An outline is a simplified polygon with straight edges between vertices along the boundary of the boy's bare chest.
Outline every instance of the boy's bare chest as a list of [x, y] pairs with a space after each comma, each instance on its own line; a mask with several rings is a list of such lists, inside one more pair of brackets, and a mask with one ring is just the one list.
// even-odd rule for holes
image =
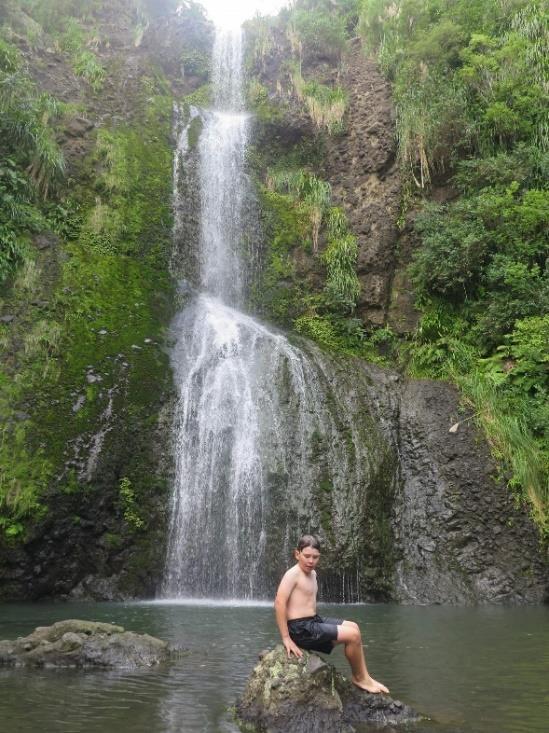
[[297, 588], [299, 593], [308, 598], [316, 598], [317, 590], [317, 583], [316, 578], [303, 576], [298, 579]]

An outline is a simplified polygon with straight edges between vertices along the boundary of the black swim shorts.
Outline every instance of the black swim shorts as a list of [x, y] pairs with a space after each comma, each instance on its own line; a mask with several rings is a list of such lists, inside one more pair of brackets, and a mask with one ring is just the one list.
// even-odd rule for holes
[[288, 629], [290, 637], [298, 646], [305, 650], [318, 651], [328, 654], [333, 650], [333, 643], [337, 638], [337, 627], [343, 623], [343, 619], [338, 619], [316, 616], [293, 619], [288, 621]]

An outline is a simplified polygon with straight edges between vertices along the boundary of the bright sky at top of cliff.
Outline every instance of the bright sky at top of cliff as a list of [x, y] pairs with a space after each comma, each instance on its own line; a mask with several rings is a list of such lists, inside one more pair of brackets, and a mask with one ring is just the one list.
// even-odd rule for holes
[[245, 20], [251, 18], [258, 13], [263, 15], [272, 14], [276, 14], [283, 6], [288, 4], [288, 0], [199, 0], [202, 5], [206, 8], [209, 16], [216, 25], [226, 27], [233, 27], [238, 26]]

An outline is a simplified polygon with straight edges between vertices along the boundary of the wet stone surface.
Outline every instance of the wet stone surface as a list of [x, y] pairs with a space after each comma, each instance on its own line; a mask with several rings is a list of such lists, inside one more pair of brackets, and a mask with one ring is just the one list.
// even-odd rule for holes
[[288, 658], [283, 647], [279, 644], [273, 650], [262, 652], [259, 663], [252, 672], [244, 691], [236, 705], [236, 718], [242, 730], [254, 733], [353, 733], [358, 725], [370, 724], [391, 726], [418, 721], [423, 717], [407, 705], [386, 695], [378, 695], [360, 691], [331, 665], [325, 662], [317, 654], [305, 652], [302, 659]]
[[51, 626], [37, 627], [30, 635], [11, 641], [0, 641], [0, 665], [32, 667], [82, 667], [131, 669], [155, 666], [168, 660], [169, 652], [167, 643], [151, 636], [127, 631], [121, 626], [97, 622], [70, 619], [55, 623]]

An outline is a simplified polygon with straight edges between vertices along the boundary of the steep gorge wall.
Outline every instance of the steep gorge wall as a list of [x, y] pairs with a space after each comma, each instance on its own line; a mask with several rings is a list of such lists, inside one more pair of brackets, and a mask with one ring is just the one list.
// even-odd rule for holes
[[[393, 452], [396, 474], [384, 483], [378, 503], [370, 501], [377, 490], [373, 485], [365, 489], [364, 516], [364, 553], [361, 566], [360, 597], [393, 599], [411, 603], [540, 602], [547, 598], [549, 579], [546, 550], [540, 546], [536, 530], [525, 506], [515, 501], [490, 453], [489, 446], [472, 421], [466, 419], [455, 434], [448, 431], [452, 424], [468, 415], [455, 388], [443, 382], [405, 379], [398, 373], [359, 363], [358, 372], [367, 371], [369, 388], [358, 377], [352, 395], [367, 413], [375, 412]], [[288, 38], [275, 27], [268, 53], [250, 60], [251, 74], [266, 90], [259, 94], [251, 87], [256, 109], [256, 150], [250, 162], [261, 190], [269, 171], [280, 164], [304, 166], [330, 183], [333, 203], [342, 207], [358, 244], [357, 268], [361, 289], [354, 315], [367, 327], [388, 325], [397, 333], [411, 333], [419, 321], [406, 268], [414, 242], [409, 225], [400, 221], [402, 200], [401, 180], [395, 157], [396, 145], [390, 87], [372, 60], [366, 58], [358, 38], [350, 43], [339, 64], [321, 54], [304, 56], [301, 63], [303, 78], [330, 85], [341, 84], [348, 97], [342, 129], [332, 134], [319, 130], [308, 114], [292, 80], [292, 49]], [[326, 234], [320, 236], [320, 253], [316, 256], [298, 240], [299, 227], [290, 221], [288, 210], [279, 207], [263, 218], [267, 241], [264, 259], [270, 269], [266, 293], [275, 295], [258, 304], [265, 317], [286, 325], [321, 294], [327, 278], [322, 253], [327, 244]], [[345, 584], [337, 577], [337, 554], [326, 562], [325, 593], [339, 599]], [[380, 544], [382, 518], [390, 516], [390, 530]], [[332, 366], [332, 371], [345, 381], [345, 368]], [[281, 252], [292, 265], [279, 266]]]
[[[40, 277], [30, 289], [3, 292], [4, 337], [9, 340], [2, 367], [12, 377], [24, 370], [24, 334], [48, 318], [68, 329], [54, 358], [62, 368], [57, 378], [36, 389], [37, 381], [11, 404], [6, 424], [25, 429], [26, 455], [13, 456], [32, 472], [46, 465], [48, 480], [39, 503], [45, 508], [28, 520], [23, 535], [0, 540], [0, 598], [76, 597], [105, 599], [138, 597], [155, 593], [162, 565], [171, 470], [170, 442], [172, 379], [163, 344], [176, 297], [170, 280], [171, 226], [172, 104], [206, 81], [195, 58], [208, 53], [208, 29], [165, 20], [151, 26], [137, 47], [130, 23], [126, 29], [114, 15], [104, 20], [108, 43], [97, 52], [109, 70], [102, 93], [96, 94], [73, 72], [65, 55], [46, 45], [32, 50], [22, 34], [18, 42], [40, 84], [60, 97], [83, 105], [60, 133], [81, 218], [79, 239], [66, 241], [48, 231], [34, 240]], [[404, 602], [540, 602], [547, 592], [547, 564], [528, 514], [515, 504], [472, 420], [451, 435], [449, 426], [464, 416], [456, 390], [443, 383], [407, 380], [398, 374], [349, 357], [323, 354], [327, 377], [335, 391], [345, 391], [349, 412], [375, 422], [376, 441], [364, 436], [365, 443], [385, 446], [372, 459], [374, 480], [362, 484], [353, 525], [361, 528], [356, 538], [337, 525], [334, 507], [346, 501], [326, 485], [315, 496], [308, 523], [325, 538], [323, 595], [334, 600], [394, 600]], [[303, 71], [346, 86], [349, 100], [343, 132], [333, 137], [319, 135], [301, 105], [290, 94], [288, 76], [280, 67], [289, 51], [283, 43], [258, 72], [269, 90], [267, 115], [257, 114], [249, 173], [257, 179], [281, 153], [309, 162], [332, 186], [334, 201], [344, 209], [359, 242], [360, 316], [365, 323], [411, 330], [416, 319], [400, 257], [408, 244], [399, 232], [400, 184], [394, 160], [393, 116], [388, 86], [357, 44], [352, 44], [341, 70], [322, 58]], [[187, 212], [176, 255], [175, 272], [193, 280], [192, 251], [197, 225], [196, 147], [200, 125], [188, 130], [187, 187], [181, 190]], [[293, 293], [303, 300], [324, 288], [325, 270], [320, 258], [291, 242], [287, 245], [295, 266], [294, 275], [274, 273], [271, 292]], [[105, 226], [90, 240], [89, 219], [136, 221], [131, 202], [142, 212], [136, 236], [114, 233], [114, 252], [105, 252]], [[283, 475], [271, 475], [272, 513], [271, 540], [277, 543], [277, 512], [285, 512]], [[351, 544], [360, 546], [359, 582], [352, 562], [342, 578], [340, 560]], [[274, 306], [259, 291], [254, 302], [265, 317], [287, 325]], [[286, 564], [282, 556], [268, 569], [274, 585]], [[181, 75], [181, 54], [194, 60], [194, 73]], [[130, 165], [125, 174], [113, 172], [112, 158]], [[248, 236], [263, 241], [263, 232], [250, 224]], [[322, 469], [322, 451], [311, 445], [311, 454]], [[264, 243], [263, 262], [268, 261], [271, 242]]]
[[[171, 207], [173, 103], [207, 81], [212, 29], [199, 11], [138, 22], [134, 3], [122, 1], [103, 5], [91, 19], [76, 20], [84, 45], [104, 70], [104, 80], [97, 88], [75, 71], [73, 52], [62, 47], [64, 37], [44, 31], [11, 0], [0, 11], [6, 38], [19, 49], [24, 67], [41, 90], [70, 105], [56, 133], [66, 161], [66, 177], [54, 199], [59, 233], [47, 230], [33, 237], [30, 258], [14, 281], [5, 284], [1, 294], [3, 451], [2, 480], [10, 489], [0, 509], [0, 598], [79, 597], [106, 598], [153, 594], [162, 567], [171, 464], [170, 407], [173, 396], [171, 371], [164, 347], [175, 294], [169, 271], [172, 220]], [[45, 348], [30, 349], [30, 343], [41, 343], [53, 333]]]
[[[413, 295], [406, 271], [411, 243], [409, 229], [401, 227], [402, 187], [396, 153], [393, 107], [390, 86], [373, 60], [366, 57], [360, 39], [353, 39], [339, 60], [316, 55], [305, 55], [301, 64], [303, 78], [344, 89], [347, 99], [341, 129], [331, 135], [317, 128], [297, 96], [288, 63], [292, 56], [291, 44], [281, 31], [276, 31], [274, 44], [266, 58], [250, 60], [250, 74], [266, 87], [268, 97], [257, 105], [256, 135], [260, 146], [273, 148], [259, 164], [260, 175], [264, 174], [267, 165], [272, 165], [295, 149], [306, 149], [305, 156], [294, 155], [293, 159], [313, 169], [330, 184], [333, 205], [341, 207], [358, 242], [357, 273], [361, 287], [354, 314], [368, 328], [390, 325], [396, 333], [409, 333], [417, 326], [418, 314], [413, 305]], [[324, 274], [321, 263], [294, 251], [298, 274], [314, 275], [310, 283], [313, 290], [320, 290]]]

